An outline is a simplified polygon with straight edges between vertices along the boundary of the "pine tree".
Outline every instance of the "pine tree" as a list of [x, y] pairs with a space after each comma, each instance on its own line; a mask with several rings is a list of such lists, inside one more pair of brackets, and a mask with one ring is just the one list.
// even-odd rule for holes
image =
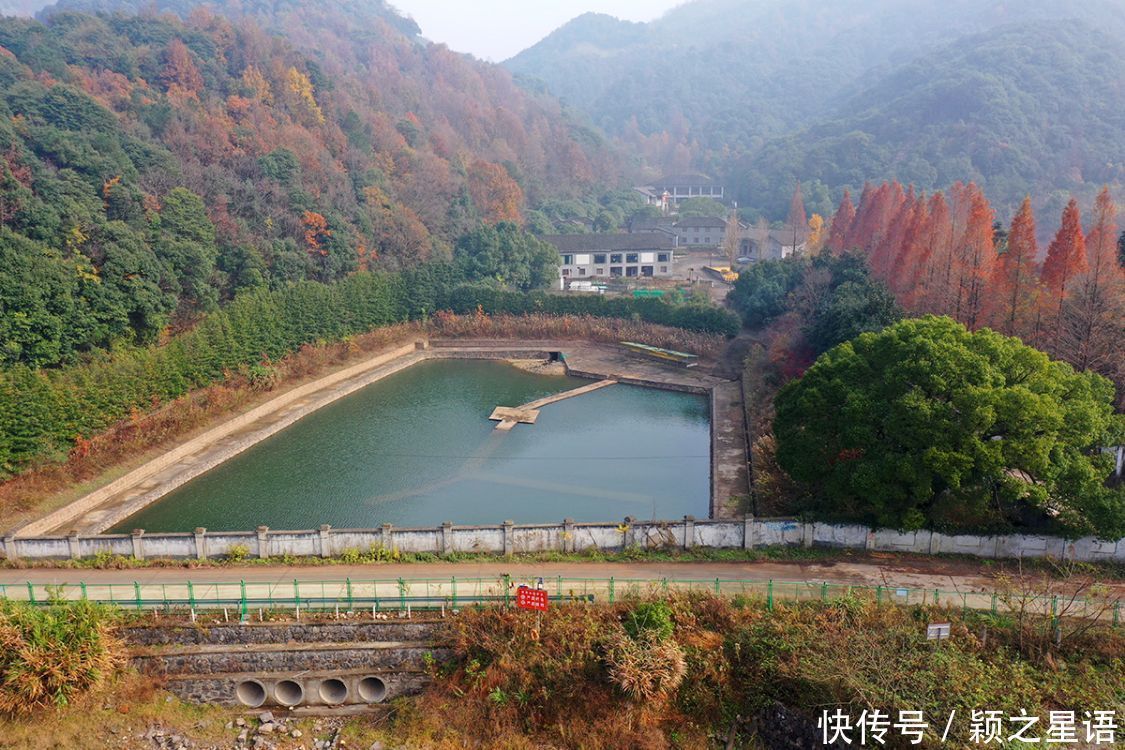
[[1035, 221], [1029, 195], [1011, 221], [1005, 252], [997, 258], [991, 281], [992, 294], [989, 302], [990, 324], [1009, 335], [1018, 335], [1024, 331], [1023, 320], [1029, 310], [1028, 305], [1032, 300], [1035, 283], [1034, 268], [1038, 251]]
[[848, 248], [846, 244], [848, 233], [856, 217], [856, 209], [852, 202], [849, 189], [845, 189], [839, 206], [832, 220], [830, 231], [826, 246], [831, 254], [838, 255]]

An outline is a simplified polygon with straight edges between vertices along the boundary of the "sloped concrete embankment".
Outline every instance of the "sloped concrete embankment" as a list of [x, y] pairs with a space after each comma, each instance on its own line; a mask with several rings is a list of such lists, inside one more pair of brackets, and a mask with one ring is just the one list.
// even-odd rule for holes
[[167, 689], [185, 700], [250, 708], [269, 706], [299, 710], [364, 709], [404, 695], [417, 694], [428, 684], [427, 662], [448, 659], [439, 621], [380, 621], [348, 622], [215, 624], [209, 626], [177, 625], [124, 628], [120, 633], [130, 648], [132, 663], [140, 672], [164, 678]]

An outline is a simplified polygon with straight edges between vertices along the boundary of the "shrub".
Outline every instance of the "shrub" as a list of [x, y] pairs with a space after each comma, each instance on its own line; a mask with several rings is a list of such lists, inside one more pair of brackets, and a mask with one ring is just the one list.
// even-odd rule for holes
[[660, 641], [666, 640], [674, 634], [674, 624], [672, 618], [672, 610], [666, 602], [659, 601], [642, 602], [626, 615], [623, 624], [624, 629], [629, 636], [635, 640], [642, 640], [646, 635], [650, 635]]
[[41, 609], [17, 602], [0, 602], [0, 712], [8, 714], [25, 714], [48, 707], [66, 705], [79, 695], [99, 685], [110, 676], [123, 660], [121, 646], [112, 633], [112, 615], [110, 610], [89, 602], [56, 603]]

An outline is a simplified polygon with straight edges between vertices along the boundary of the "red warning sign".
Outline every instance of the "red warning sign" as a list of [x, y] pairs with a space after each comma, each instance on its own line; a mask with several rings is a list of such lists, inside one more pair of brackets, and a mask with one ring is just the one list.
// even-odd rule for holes
[[548, 591], [541, 589], [536, 589], [525, 586], [518, 586], [516, 594], [516, 604], [518, 608], [530, 610], [544, 611], [548, 611]]

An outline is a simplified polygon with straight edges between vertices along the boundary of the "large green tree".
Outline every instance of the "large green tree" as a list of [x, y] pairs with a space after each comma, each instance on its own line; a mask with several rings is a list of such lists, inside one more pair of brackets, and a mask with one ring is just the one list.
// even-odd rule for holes
[[792, 477], [810, 488], [810, 511], [898, 528], [1008, 528], [1031, 522], [1073, 534], [1093, 533], [1108, 539], [1125, 535], [1125, 489], [1105, 486], [1113, 462], [1100, 448], [1121, 442], [1125, 420], [1113, 411], [1114, 385], [1096, 374], [1079, 372], [1018, 341], [986, 329], [973, 333], [947, 317], [931, 317], [902, 321], [878, 333], [866, 333], [823, 354], [803, 377], [787, 385], [777, 396], [775, 428], [779, 463]]
[[459, 240], [455, 250], [455, 259], [467, 279], [483, 281], [494, 280], [516, 289], [527, 291], [548, 286], [558, 276], [559, 254], [552, 245], [526, 232], [515, 223], [503, 222], [493, 225], [482, 225]]

